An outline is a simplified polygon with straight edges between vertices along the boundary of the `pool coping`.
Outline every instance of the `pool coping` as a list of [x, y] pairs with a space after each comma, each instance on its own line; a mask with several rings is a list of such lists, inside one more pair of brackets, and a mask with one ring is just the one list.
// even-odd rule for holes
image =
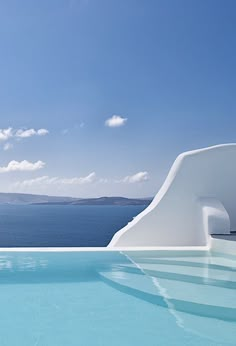
[[181, 246], [175, 247], [170, 246], [166, 247], [113, 247], [115, 248], [107, 247], [8, 247], [0, 248], [0, 252], [107, 252], [136, 251], [206, 251], [210, 250], [210, 246]]
[[209, 242], [210, 243], [204, 246], [165, 246], [143, 247], [139, 246], [139, 247], [86, 247], [0, 247], [0, 252], [120, 252], [124, 251], [135, 252], [148, 251], [146, 252], [157, 251], [161, 252], [168, 251], [185, 251], [183, 252], [192, 251], [196, 252], [199, 251], [217, 251], [224, 252], [229, 254], [236, 255], [236, 241], [233, 241], [222, 239], [213, 238], [211, 237]]

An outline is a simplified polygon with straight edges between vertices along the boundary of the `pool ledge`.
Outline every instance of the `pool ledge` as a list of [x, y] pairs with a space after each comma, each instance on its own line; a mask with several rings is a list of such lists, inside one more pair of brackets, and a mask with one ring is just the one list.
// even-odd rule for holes
[[207, 246], [192, 246], [166, 247], [160, 246], [162, 247], [117, 247], [113, 248], [109, 247], [8, 247], [0, 248], [0, 252], [104, 252], [125, 251], [180, 251], [209, 251], [211, 247]]

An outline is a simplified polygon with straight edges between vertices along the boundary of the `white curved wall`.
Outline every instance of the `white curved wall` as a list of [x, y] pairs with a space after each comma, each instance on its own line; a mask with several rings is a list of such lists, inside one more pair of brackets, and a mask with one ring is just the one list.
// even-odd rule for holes
[[178, 156], [173, 165], [162, 187], [155, 197], [152, 203], [130, 223], [115, 234], [108, 247], [164, 246], [200, 246], [207, 245], [209, 241], [209, 234], [214, 232], [229, 233], [230, 228], [236, 230], [236, 144], [225, 144], [184, 153]]

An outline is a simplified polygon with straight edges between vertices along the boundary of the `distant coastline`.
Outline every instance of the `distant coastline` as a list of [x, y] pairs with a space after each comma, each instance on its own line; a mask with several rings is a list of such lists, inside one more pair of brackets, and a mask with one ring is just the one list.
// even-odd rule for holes
[[149, 205], [153, 199], [151, 197], [145, 198], [139, 198], [113, 197], [84, 198], [63, 197], [57, 196], [40, 195], [32, 194], [10, 193], [0, 193], [0, 205], [6, 204], [11, 205], [68, 205], [87, 206], [92, 205], [90, 206], [109, 205], [117, 206], [142, 205]]

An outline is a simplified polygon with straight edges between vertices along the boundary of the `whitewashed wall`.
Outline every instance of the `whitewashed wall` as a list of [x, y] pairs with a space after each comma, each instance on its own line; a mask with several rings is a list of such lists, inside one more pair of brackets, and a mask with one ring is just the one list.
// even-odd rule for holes
[[213, 233], [229, 233], [230, 229], [236, 230], [236, 144], [225, 144], [184, 153], [178, 156], [173, 165], [162, 187], [155, 197], [152, 203], [130, 223], [125, 227], [116, 233], [108, 246], [110, 247], [163, 246], [201, 246], [208, 245], [210, 238], [208, 234]]

